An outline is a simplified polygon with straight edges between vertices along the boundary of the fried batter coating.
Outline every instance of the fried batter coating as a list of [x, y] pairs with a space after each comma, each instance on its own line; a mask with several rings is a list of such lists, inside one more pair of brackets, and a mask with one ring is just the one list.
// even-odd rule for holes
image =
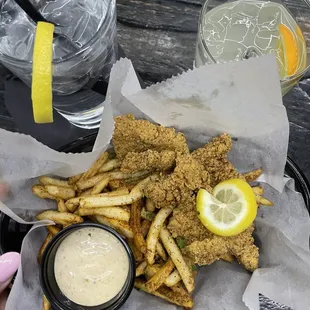
[[227, 153], [231, 150], [232, 146], [232, 142], [231, 137], [227, 134], [223, 134], [220, 136], [214, 138], [211, 142], [207, 144], [203, 147], [198, 149], [191, 153], [192, 156], [201, 163], [202, 163], [205, 169], [209, 172], [210, 176], [210, 183], [211, 187], [214, 187], [221, 182], [229, 179], [236, 178], [244, 178], [234, 167], [227, 159]]
[[184, 241], [186, 246], [195, 241], [201, 241], [211, 236], [213, 234], [208, 231], [198, 218], [195, 204], [196, 199], [195, 195], [193, 195], [188, 197], [178, 204], [178, 207], [173, 210], [173, 214], [171, 218], [167, 227], [170, 232], [174, 238], [181, 237]]
[[167, 227], [174, 238], [178, 237], [183, 239], [186, 246], [183, 251], [184, 254], [192, 259], [196, 263], [200, 265], [208, 265], [228, 255], [232, 255], [236, 257], [239, 262], [247, 269], [252, 271], [258, 268], [258, 248], [254, 245], [254, 241], [252, 234], [254, 227], [252, 226], [237, 236], [229, 237], [223, 237], [215, 235], [209, 231], [205, 227], [200, 221], [197, 216], [195, 200], [195, 195], [185, 198], [175, 209]]
[[230, 254], [236, 257], [239, 263], [243, 265], [247, 270], [252, 271], [256, 270], [258, 267], [259, 252], [258, 248], [254, 244], [254, 239], [252, 235], [254, 229], [253, 225], [248, 229], [236, 236], [230, 237], [223, 237], [212, 234], [211, 236], [202, 241], [196, 241], [185, 247], [183, 251], [185, 255], [187, 255], [194, 260], [195, 263], [201, 265], [208, 265], [221, 258], [226, 254]]
[[132, 173], [143, 170], [166, 171], [171, 169], [175, 166], [176, 155], [174, 151], [164, 150], [160, 152], [153, 150], [149, 150], [139, 153], [135, 152], [131, 152], [127, 153], [127, 154], [122, 162], [121, 167], [121, 172]]
[[117, 158], [122, 159], [130, 152], [140, 153], [151, 149], [158, 151], [169, 150], [185, 154], [190, 153], [184, 135], [181, 133], [176, 133], [175, 128], [168, 128], [150, 123], [149, 121], [143, 120], [135, 120], [134, 116], [130, 115], [123, 116], [115, 117], [115, 126], [113, 138], [113, 142], [114, 148]]
[[176, 167], [173, 172], [167, 176], [166, 175], [162, 176], [156, 180], [148, 183], [144, 190], [146, 197], [152, 200], [157, 208], [161, 208], [166, 206], [175, 207], [180, 202], [188, 197], [193, 195], [193, 191], [203, 188], [210, 190], [209, 184], [210, 182], [209, 175], [198, 161], [192, 158], [191, 155], [178, 155], [176, 161]]

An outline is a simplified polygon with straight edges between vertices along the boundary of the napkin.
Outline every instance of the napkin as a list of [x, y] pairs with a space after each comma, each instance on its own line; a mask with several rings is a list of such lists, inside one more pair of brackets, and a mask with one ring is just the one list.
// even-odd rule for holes
[[[254, 310], [259, 309], [259, 293], [297, 310], [306, 308], [310, 301], [310, 262], [309, 243], [310, 221], [301, 195], [294, 190], [294, 182], [283, 177], [287, 152], [289, 129], [286, 112], [282, 102], [280, 86], [275, 57], [267, 56], [239, 62], [233, 62], [221, 65], [208, 65], [189, 71], [143, 90], [142, 91], [132, 65], [128, 59], [122, 59], [116, 63], [112, 69], [101, 125], [93, 152], [88, 154], [61, 154], [51, 150], [27, 136], [0, 131], [0, 167], [1, 177], [9, 182], [11, 189], [10, 199], [0, 206], [0, 210], [10, 215], [17, 220], [32, 221], [34, 214], [40, 210], [55, 207], [55, 203], [44, 201], [32, 196], [30, 188], [36, 182], [39, 175], [46, 174], [57, 175], [65, 177], [86, 169], [98, 154], [108, 146], [113, 129], [112, 115], [131, 113], [138, 117], [166, 126], [172, 126], [183, 132], [192, 148], [196, 148], [206, 143], [215, 135], [226, 132], [232, 135], [235, 143], [229, 159], [242, 171], [262, 167], [265, 173], [261, 179], [265, 184], [267, 198], [275, 202], [274, 207], [260, 209], [256, 222], [256, 241], [261, 249], [260, 268], [251, 275], [236, 263], [219, 262], [199, 269], [194, 296], [196, 309], [249, 309]], [[42, 223], [37, 223], [24, 240], [22, 248], [22, 265], [19, 270], [6, 307], [8, 310], [31, 309], [40, 309], [42, 300], [36, 255], [46, 233]], [[162, 300], [134, 290], [123, 309], [177, 309]]]

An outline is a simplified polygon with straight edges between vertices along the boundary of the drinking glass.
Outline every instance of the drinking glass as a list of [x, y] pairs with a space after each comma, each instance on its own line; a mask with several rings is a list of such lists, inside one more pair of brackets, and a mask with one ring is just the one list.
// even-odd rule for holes
[[307, 48], [307, 39], [310, 38], [309, 31], [310, 8], [308, 0], [273, 0], [269, 1], [251, 0], [240, 0], [236, 1], [224, 0], [207, 0], [204, 5], [201, 12], [199, 22], [196, 49], [195, 65], [198, 67], [204, 64], [223, 63], [235, 60], [237, 61], [266, 54], [274, 54], [277, 58], [279, 74], [281, 82], [282, 94], [285, 95], [303, 76], [309, 68], [310, 60], [309, 50]]
[[[91, 88], [98, 79], [104, 80], [108, 78], [111, 68], [117, 57], [116, 28], [116, 5], [115, 0], [31, 0], [32, 4], [37, 8], [46, 19], [56, 25], [57, 32], [66, 35], [75, 45], [75, 49], [68, 50], [68, 46], [62, 46], [61, 41], [53, 39], [53, 80], [52, 84], [53, 92], [53, 107], [73, 124], [85, 128], [99, 127], [103, 108], [102, 96], [97, 96], [92, 92], [83, 90], [87, 88]], [[32, 73], [32, 57], [36, 25], [13, 0], [4, 0], [0, 5], [0, 62], [25, 83], [31, 87]]]

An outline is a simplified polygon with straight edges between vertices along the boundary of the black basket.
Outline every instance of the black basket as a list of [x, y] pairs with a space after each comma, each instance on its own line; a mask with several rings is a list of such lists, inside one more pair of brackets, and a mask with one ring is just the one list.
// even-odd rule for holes
[[[19, 224], [4, 214], [0, 213], [0, 255], [6, 252], [11, 251], [15, 251], [19, 252], [21, 248], [22, 241], [25, 236], [32, 226], [30, 225]], [[285, 171], [286, 175], [294, 179], [295, 181], [296, 190], [300, 192], [304, 199], [305, 203], [310, 215], [310, 188], [309, 183], [305, 176], [296, 164], [288, 157]], [[73, 153], [86, 152], [91, 151], [94, 144], [96, 137], [96, 133], [88, 136], [81, 138], [59, 149], [59, 151], [64, 152], [69, 152]]]

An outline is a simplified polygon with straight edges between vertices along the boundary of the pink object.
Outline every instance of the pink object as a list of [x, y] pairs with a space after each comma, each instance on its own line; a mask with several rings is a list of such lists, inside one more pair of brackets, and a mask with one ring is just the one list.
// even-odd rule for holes
[[20, 254], [16, 252], [8, 252], [1, 256], [0, 257], [0, 293], [4, 288], [4, 287], [7, 283], [12, 278], [14, 274], [17, 270], [20, 264], [21, 258], [20, 259]]

